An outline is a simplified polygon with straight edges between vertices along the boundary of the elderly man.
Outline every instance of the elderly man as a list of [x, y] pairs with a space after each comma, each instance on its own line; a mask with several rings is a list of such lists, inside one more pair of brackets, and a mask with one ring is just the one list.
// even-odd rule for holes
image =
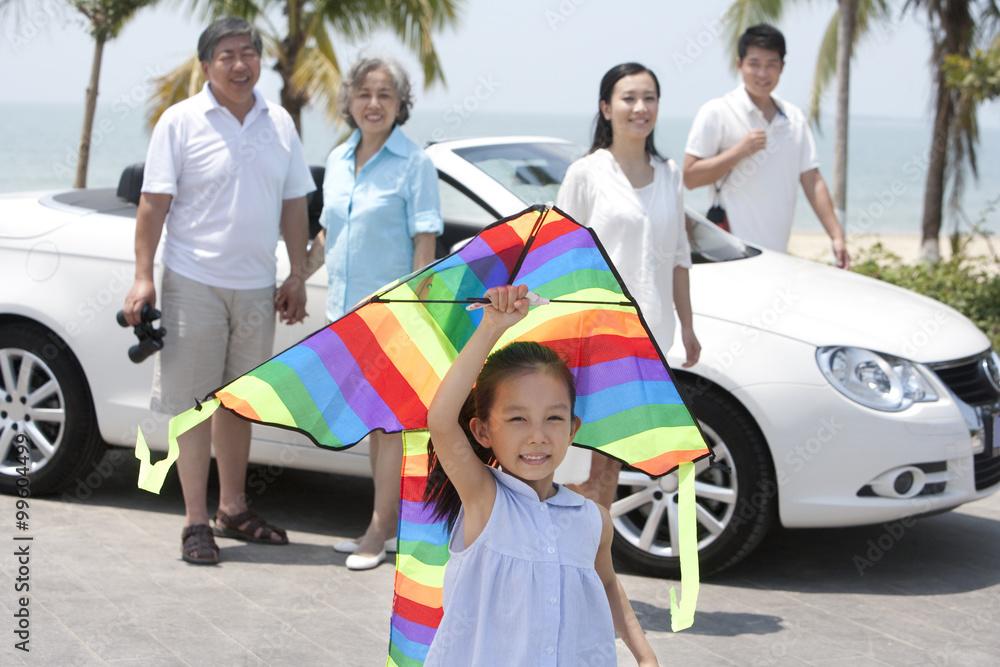
[[[260, 75], [262, 42], [259, 33], [246, 21], [226, 17], [209, 25], [199, 38], [198, 54], [207, 82], [200, 93], [167, 109], [153, 130], [147, 156], [136, 227], [136, 277], [124, 304], [127, 321], [137, 324], [144, 304], [156, 305], [153, 269], [155, 251], [165, 226], [161, 301], [162, 323], [170, 335], [156, 360], [151, 405], [155, 412], [174, 415], [191, 408], [194, 401], [266, 360], [272, 353], [276, 312], [289, 325], [304, 320], [306, 295], [303, 274], [308, 235], [306, 195], [315, 188], [292, 118], [281, 107], [265, 100], [255, 87]], [[267, 523], [247, 508], [245, 488], [252, 425], [222, 409], [181, 438], [177, 467], [183, 491], [186, 517], [182, 537], [182, 559], [197, 564], [217, 564], [220, 554], [213, 535], [271, 544], [287, 544], [286, 532]], [[207, 512], [207, 485], [213, 442], [221, 490], [213, 529]], [[275, 289], [276, 257], [279, 230], [285, 242], [293, 273]]]

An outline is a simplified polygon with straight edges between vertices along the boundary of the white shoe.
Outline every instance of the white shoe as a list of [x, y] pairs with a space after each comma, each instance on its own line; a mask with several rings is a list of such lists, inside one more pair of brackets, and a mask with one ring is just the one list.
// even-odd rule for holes
[[348, 570], [368, 570], [376, 567], [386, 560], [386, 551], [384, 549], [374, 556], [362, 556], [354, 554], [348, 556], [345, 563]]
[[[333, 547], [333, 550], [338, 553], [353, 554], [357, 548], [357, 542], [352, 540], [347, 540], [336, 543]], [[384, 549], [386, 552], [395, 553], [397, 541], [395, 537], [385, 540]]]

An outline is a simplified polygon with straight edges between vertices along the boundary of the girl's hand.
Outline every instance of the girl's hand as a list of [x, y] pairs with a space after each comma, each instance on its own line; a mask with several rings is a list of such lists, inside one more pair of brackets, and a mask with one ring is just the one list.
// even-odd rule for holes
[[489, 288], [483, 296], [490, 299], [490, 303], [483, 308], [484, 316], [480, 326], [484, 326], [507, 329], [517, 323], [527, 315], [529, 307], [529, 301], [527, 297], [528, 287], [524, 284], [516, 286], [504, 286]]

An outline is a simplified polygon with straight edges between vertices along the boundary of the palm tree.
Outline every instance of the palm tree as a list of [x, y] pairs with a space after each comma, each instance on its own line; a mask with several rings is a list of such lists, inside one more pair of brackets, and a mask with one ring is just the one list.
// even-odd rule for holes
[[[889, 12], [886, 0], [838, 0], [837, 7], [822, 40], [816, 62], [809, 109], [809, 118], [818, 128], [823, 94], [835, 74], [837, 79], [837, 107], [835, 121], [834, 172], [832, 182], [832, 196], [839, 220], [844, 224], [846, 213], [850, 64], [857, 43], [879, 19], [885, 18]], [[777, 23], [784, 11], [786, 3], [781, 0], [735, 0], [726, 13], [730, 45], [734, 67], [738, 39], [747, 28], [758, 23]]]
[[[190, 5], [208, 21], [225, 15], [242, 17], [258, 25], [265, 42], [265, 51], [275, 58], [274, 68], [282, 78], [281, 104], [290, 113], [301, 135], [301, 110], [313, 101], [319, 101], [329, 118], [337, 118], [336, 94], [340, 81], [340, 68], [331, 37], [332, 33], [354, 40], [363, 38], [376, 30], [387, 29], [397, 35], [418, 58], [423, 70], [425, 85], [445, 80], [432, 38], [433, 32], [456, 24], [459, 0], [191, 0]], [[201, 88], [201, 72], [195, 55], [159, 81], [151, 103], [150, 123], [154, 123], [168, 106], [189, 96]], [[280, 14], [284, 20], [284, 29], [280, 30], [270, 19]]]
[[967, 58], [980, 37], [996, 27], [999, 14], [995, 0], [908, 0], [905, 8], [924, 6], [929, 21], [932, 41], [931, 65], [934, 77], [935, 115], [924, 197], [922, 224], [921, 257], [926, 261], [936, 261], [940, 258], [939, 239], [943, 214], [946, 181], [951, 175], [952, 189], [949, 205], [957, 210], [964, 183], [963, 164], [967, 161], [974, 177], [978, 176], [976, 158], [976, 149], [978, 142], [978, 127], [976, 117], [976, 105], [962, 102], [962, 91], [948, 85], [943, 65], [951, 57]]
[[72, 0], [71, 4], [88, 19], [90, 32], [94, 39], [94, 51], [89, 83], [86, 91], [84, 116], [79, 147], [79, 153], [73, 188], [85, 188], [89, 163], [91, 137], [98, 94], [98, 86], [104, 46], [106, 42], [115, 38], [127, 22], [132, 19], [138, 10], [153, 3], [157, 0]]
[[958, 90], [960, 95], [960, 105], [975, 104], [1000, 98], [1000, 34], [998, 34], [987, 51], [978, 50], [969, 57], [954, 55], [946, 57], [943, 68], [947, 83], [950, 87]]
[[[89, 22], [89, 30], [94, 39], [94, 51], [89, 82], [85, 95], [85, 108], [73, 188], [85, 188], [89, 163], [91, 137], [98, 94], [98, 88], [104, 45], [116, 37], [127, 22], [132, 19], [138, 10], [158, 0], [67, 0], [67, 4], [79, 11]], [[14, 0], [0, 0], [0, 11], [10, 12], [16, 15], [27, 9], [27, 3]]]

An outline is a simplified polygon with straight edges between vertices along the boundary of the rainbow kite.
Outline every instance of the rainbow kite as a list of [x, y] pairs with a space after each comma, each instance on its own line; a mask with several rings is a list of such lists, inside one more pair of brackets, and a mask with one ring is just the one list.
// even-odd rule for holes
[[[706, 442], [680, 396], [662, 354], [593, 231], [572, 221], [556, 209], [537, 206], [487, 227], [459, 251], [382, 289], [342, 318], [218, 390], [192, 410], [172, 419], [169, 457], [151, 466], [140, 432], [140, 486], [157, 491], [176, 454], [175, 434], [205, 419], [219, 406], [252, 421], [303, 432], [319, 446], [340, 449], [356, 444], [375, 429], [406, 432], [426, 429], [427, 408], [448, 368], [482, 319], [482, 310], [467, 310], [491, 286], [522, 283], [551, 303], [532, 309], [522, 321], [507, 331], [498, 346], [520, 339], [545, 343], [562, 354], [577, 380], [577, 413], [583, 420], [574, 445], [597, 450], [655, 477], [680, 468], [681, 479], [692, 479], [693, 462], [710, 455]], [[420, 434], [404, 433], [407, 444], [403, 474], [396, 584], [388, 665], [421, 665], [441, 614], [441, 581], [447, 556], [447, 533], [422, 504], [427, 454]], [[693, 613], [694, 595], [685, 588], [684, 608], [674, 621], [675, 630]], [[690, 511], [690, 528], [694, 530], [692, 482], [688, 484]], [[688, 571], [697, 570], [696, 545]]]

